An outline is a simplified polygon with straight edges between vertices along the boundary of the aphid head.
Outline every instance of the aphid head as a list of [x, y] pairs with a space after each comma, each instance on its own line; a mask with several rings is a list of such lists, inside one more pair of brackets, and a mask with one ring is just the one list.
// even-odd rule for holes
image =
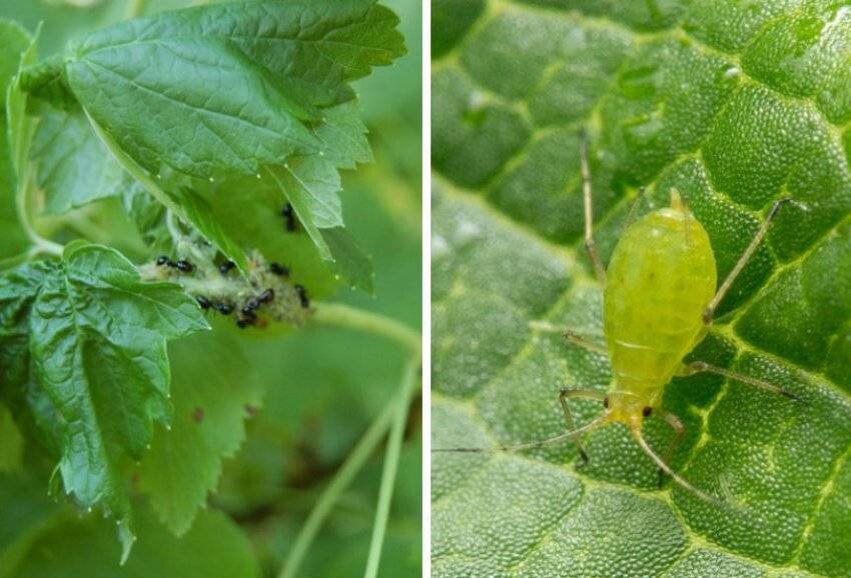
[[637, 395], [633, 393], [621, 392], [614, 392], [609, 394], [602, 400], [602, 404], [606, 411], [605, 420], [610, 422], [613, 421], [620, 422], [628, 425], [635, 424], [639, 424], [653, 413], [654, 400]]

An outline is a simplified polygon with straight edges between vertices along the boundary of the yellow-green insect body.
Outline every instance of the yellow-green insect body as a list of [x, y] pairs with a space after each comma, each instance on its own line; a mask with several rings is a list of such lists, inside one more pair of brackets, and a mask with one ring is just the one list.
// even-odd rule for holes
[[630, 424], [640, 423], [648, 408], [656, 408], [660, 403], [664, 388], [681, 366], [683, 358], [700, 342], [707, 330], [702, 316], [716, 290], [716, 264], [709, 238], [704, 228], [683, 203], [675, 190], [671, 192], [671, 206], [651, 212], [627, 228], [614, 251], [607, 270], [607, 281], [604, 294], [604, 331], [615, 380], [607, 400], [610, 409], [606, 421], [620, 421]]

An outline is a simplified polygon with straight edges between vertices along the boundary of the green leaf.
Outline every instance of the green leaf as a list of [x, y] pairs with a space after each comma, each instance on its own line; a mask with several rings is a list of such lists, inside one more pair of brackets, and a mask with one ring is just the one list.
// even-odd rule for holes
[[[572, 444], [515, 454], [435, 454], [433, 461], [433, 567], [435, 576], [735, 576], [794, 575], [851, 576], [849, 496], [851, 492], [851, 307], [851, 181], [847, 125], [851, 112], [847, 89], [851, 39], [851, 12], [837, 4], [757, 1], [630, 3], [540, 0], [526, 3], [491, 3], [480, 14], [463, 3], [443, 3], [435, 20], [458, 22], [433, 66], [433, 153], [436, 188], [433, 217], [433, 447], [489, 447], [545, 438], [566, 431], [557, 393], [565, 385], [606, 391], [612, 378], [607, 356], [564, 343], [561, 329], [601, 336], [602, 294], [582, 248], [583, 219], [578, 134], [583, 127], [589, 132], [597, 242], [607, 259], [620, 234], [640, 186], [648, 187], [638, 213], [665, 205], [669, 189], [676, 186], [710, 235], [721, 279], [731, 270], [774, 200], [789, 195], [807, 205], [809, 212], [786, 206], [726, 299], [707, 339], [690, 356], [770, 381], [803, 397], [798, 404], [737, 382], [702, 376], [674, 380], [664, 391], [663, 406], [683, 419], [688, 433], [671, 464], [694, 485], [743, 505], [745, 515], [713, 507], [668, 484], [658, 490], [655, 469], [621, 425], [602, 428], [584, 439], [591, 463], [583, 467]], [[662, 421], [651, 417], [645, 430], [652, 446], [661, 450], [673, 435]], [[576, 418], [583, 424], [600, 414], [599, 402], [577, 402]]]
[[336, 167], [342, 169], [354, 169], [358, 163], [368, 163], [373, 161], [373, 155], [367, 139], [367, 129], [360, 117], [360, 108], [358, 100], [352, 100], [346, 103], [327, 109], [323, 113], [323, 122], [316, 128], [316, 135], [323, 145], [321, 152], [322, 156]]
[[245, 271], [247, 264], [247, 256], [243, 248], [227, 234], [222, 224], [216, 219], [210, 204], [206, 199], [191, 189], [183, 187], [166, 192], [169, 198], [180, 210], [179, 214], [228, 258], [236, 263], [240, 270]]
[[93, 132], [84, 112], [77, 106], [67, 110], [45, 105], [40, 110], [40, 117], [31, 148], [31, 162], [37, 164], [37, 181], [45, 196], [45, 213], [60, 214], [102, 198], [121, 194], [131, 187], [131, 178]]
[[29, 34], [16, 23], [0, 19], [0, 100], [3, 104], [0, 114], [0, 229], [3, 233], [3, 242], [0, 248], [0, 260], [12, 257], [25, 251], [29, 244], [28, 237], [18, 220], [15, 193], [17, 186], [17, 178], [15, 173], [13, 157], [16, 149], [12, 145], [11, 120], [14, 120], [14, 111], [8, 108], [6, 96], [21, 59], [22, 54], [30, 47], [32, 40]]
[[128, 21], [100, 30], [69, 49], [63, 67], [52, 70], [32, 69], [26, 79], [28, 87], [35, 92], [61, 75], [84, 108], [140, 166], [155, 174], [167, 167], [202, 179], [232, 174], [255, 175], [263, 164], [277, 164], [292, 155], [316, 152], [322, 147], [312, 129], [321, 122], [320, 109], [350, 101], [355, 95], [347, 83], [369, 73], [372, 66], [386, 65], [404, 52], [402, 37], [394, 30], [398, 20], [392, 12], [371, 0], [348, 0], [332, 3], [283, 3], [270, 1], [199, 7]]
[[334, 267], [338, 274], [347, 281], [350, 286], [364, 291], [370, 294], [374, 294], [374, 274], [371, 257], [358, 246], [350, 234], [342, 226], [330, 229], [322, 229], [322, 236], [334, 258]]
[[187, 578], [258, 578], [260, 573], [246, 537], [232, 521], [219, 512], [202, 512], [192, 530], [180, 539], [176, 539], [167, 532], [148, 514], [140, 517], [138, 525], [140, 538], [133, 555], [123, 567], [118, 564], [116, 547], [111, 535], [113, 530], [108, 522], [93, 517], [83, 520], [68, 520], [42, 533], [28, 551], [28, 555], [10, 577], [45, 578], [75, 578], [83, 576], [102, 578], [146, 578], [152, 575]]
[[173, 240], [166, 224], [166, 207], [149, 194], [140, 184], [134, 183], [121, 194], [122, 205], [126, 213], [134, 223], [146, 246], [150, 248], [151, 252], [159, 254], [167, 253], [173, 249]]
[[170, 347], [174, 416], [169, 429], [157, 428], [150, 449], [142, 458], [139, 476], [141, 488], [149, 494], [152, 506], [162, 521], [177, 535], [183, 535], [191, 526], [200, 507], [205, 504], [208, 492], [216, 491], [224, 458], [232, 457], [245, 439], [244, 420], [259, 407], [262, 396], [260, 382], [242, 352], [240, 342], [222, 327], [218, 332], [194, 336], [190, 339], [176, 342]]
[[154, 420], [168, 423], [171, 412], [166, 342], [209, 327], [195, 302], [176, 285], [163, 283], [142, 283], [134, 266], [117, 252], [102, 246], [73, 243], [66, 248], [62, 262], [38, 262], [24, 265], [0, 278], [0, 344], [4, 350], [0, 372], [12, 379], [7, 385], [25, 388], [27, 400], [38, 426], [59, 458], [58, 468], [66, 492], [87, 508], [100, 504], [119, 518], [126, 552], [129, 545], [129, 503], [120, 469], [125, 456], [138, 460], [151, 440]]
[[301, 224], [315, 245], [322, 259], [333, 262], [335, 271], [351, 285], [371, 293], [373, 276], [371, 260], [355, 243], [343, 227], [342, 204], [339, 196], [340, 186], [339, 175], [333, 165], [317, 155], [293, 158], [284, 167], [267, 167], [267, 174], [292, 205]]

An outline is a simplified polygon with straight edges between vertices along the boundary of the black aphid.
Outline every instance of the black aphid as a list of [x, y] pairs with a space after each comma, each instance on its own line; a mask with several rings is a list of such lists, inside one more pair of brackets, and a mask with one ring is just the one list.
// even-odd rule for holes
[[262, 303], [269, 303], [274, 300], [275, 294], [273, 289], [267, 288], [259, 297], [259, 301]]
[[229, 272], [235, 267], [235, 263], [231, 260], [227, 260], [220, 264], [218, 268], [221, 274], [225, 275]]
[[239, 328], [243, 328], [254, 325], [256, 321], [256, 316], [252, 316], [250, 317], [242, 317], [238, 318], [236, 323]]
[[218, 312], [224, 315], [229, 315], [233, 310], [233, 306], [227, 303], [216, 303], [212, 305]]
[[176, 264], [176, 268], [182, 272], [188, 273], [193, 271], [195, 267], [193, 264], [186, 260], [179, 260]]
[[196, 296], [196, 300], [200, 307], [205, 310], [209, 309], [212, 305], [211, 301], [203, 295]]
[[261, 305], [261, 301], [256, 298], [250, 298], [242, 309], [243, 313], [256, 311]]
[[295, 213], [291, 204], [287, 203], [282, 209], [281, 214], [285, 221], [286, 230], [289, 232], [293, 232], [297, 230], [298, 222]]
[[287, 267], [276, 262], [272, 262], [269, 266], [270, 272], [277, 276], [289, 277], [291, 271]]
[[307, 291], [302, 285], [299, 284], [294, 287], [299, 297], [302, 307], [309, 308], [310, 304], [310, 300], [308, 296]]
[[168, 256], [163, 255], [158, 257], [156, 261], [156, 265], [160, 266], [164, 266], [170, 262], [170, 260]]

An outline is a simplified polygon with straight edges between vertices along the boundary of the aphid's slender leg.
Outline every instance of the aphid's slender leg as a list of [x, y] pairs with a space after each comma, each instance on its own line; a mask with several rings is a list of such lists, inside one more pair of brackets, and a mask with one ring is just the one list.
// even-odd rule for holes
[[584, 242], [586, 250], [594, 268], [597, 277], [600, 283], [604, 286], [606, 279], [605, 270], [597, 252], [595, 243], [593, 237], [593, 208], [590, 169], [589, 167], [587, 145], [587, 136], [584, 130], [579, 134], [580, 150], [580, 161], [584, 206], [585, 235]]
[[[559, 401], [563, 410], [565, 420], [568, 430], [574, 430], [574, 421], [569, 406], [569, 399], [574, 398], [581, 398], [594, 399], [603, 401], [605, 406], [606, 394], [591, 390], [582, 390], [578, 389], [562, 388], [559, 394]], [[572, 438], [584, 463], [588, 464], [589, 458], [582, 445], [580, 434], [577, 434]]]
[[[659, 410], [659, 415], [671, 426], [675, 433], [675, 437], [670, 443], [663, 455], [663, 462], [669, 463], [674, 453], [681, 442], [685, 431], [685, 427], [680, 419], [674, 414], [665, 410]], [[664, 479], [664, 470], [658, 469], [658, 483], [661, 488]]]
[[729, 505], [715, 497], [708, 494], [697, 488], [688, 482], [671, 469], [668, 465], [649, 445], [644, 438], [641, 432], [641, 428], [639, 423], [635, 423], [630, 428], [633, 435], [646, 455], [651, 458], [664, 473], [671, 477], [673, 481], [687, 491], [693, 494], [700, 499], [707, 502], [720, 507], [725, 508]]
[[638, 208], [641, 204], [645, 195], [646, 190], [643, 186], [638, 189], [636, 197], [631, 204], [630, 208], [623, 226], [625, 228], [629, 227], [635, 219], [638, 212]]
[[432, 452], [447, 453], [477, 453], [500, 452], [509, 452], [520, 451], [530, 449], [535, 449], [546, 446], [558, 444], [572, 439], [576, 436], [589, 432], [604, 423], [603, 417], [600, 417], [575, 430], [566, 432], [543, 440], [513, 445], [487, 448], [446, 448], [432, 449]]
[[802, 401], [800, 397], [780, 387], [766, 381], [700, 361], [696, 361], [683, 365], [676, 375], [686, 377], [702, 372], [715, 374], [766, 390], [775, 394], [784, 396], [798, 401]]
[[777, 201], [771, 206], [765, 219], [754, 237], [722, 284], [709, 304], [704, 311], [703, 320], [705, 324], [711, 323], [716, 309], [736, 279], [753, 255], [761, 242], [767, 233], [771, 223], [782, 206], [788, 203], [792, 203], [804, 210], [808, 210], [805, 206], [789, 197], [785, 197]]
[[604, 344], [596, 341], [594, 337], [580, 334], [568, 329], [563, 331], [562, 335], [564, 339], [572, 343], [580, 346], [588, 350], [599, 353], [608, 354], [608, 352]]

